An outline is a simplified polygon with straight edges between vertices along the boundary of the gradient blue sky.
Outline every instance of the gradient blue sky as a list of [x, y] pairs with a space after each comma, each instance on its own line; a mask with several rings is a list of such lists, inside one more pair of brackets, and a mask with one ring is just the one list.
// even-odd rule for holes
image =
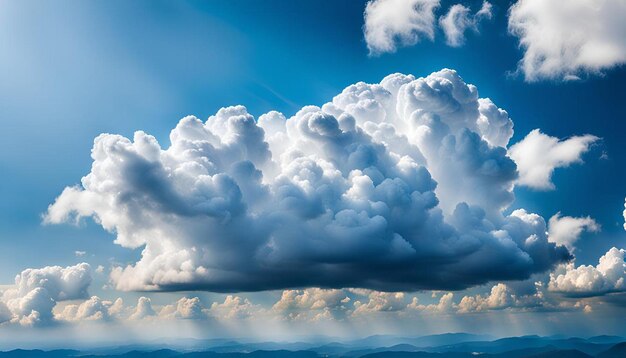
[[[42, 215], [64, 187], [74, 184], [91, 169], [90, 152], [94, 137], [105, 132], [130, 136], [141, 128], [167, 146], [169, 133], [180, 118], [192, 114], [204, 120], [223, 106], [243, 104], [256, 117], [274, 108], [289, 117], [306, 104], [322, 105], [348, 85], [360, 81], [376, 83], [389, 73], [399, 72], [423, 76], [443, 68], [456, 69], [466, 82], [477, 85], [481, 97], [488, 97], [508, 112], [515, 124], [514, 144], [535, 128], [559, 138], [590, 133], [602, 138], [583, 157], [584, 163], [556, 171], [553, 180], [558, 190], [542, 191], [519, 187], [515, 191], [517, 199], [509, 211], [522, 207], [548, 218], [559, 211], [568, 216], [591, 216], [603, 227], [599, 233], [584, 233], [576, 252], [577, 264], [594, 264], [610, 247], [626, 248], [622, 213], [626, 191], [626, 139], [626, 67], [616, 67], [577, 81], [542, 81], [528, 84], [515, 70], [523, 52], [507, 30], [508, 1], [494, 2], [493, 19], [482, 24], [480, 34], [469, 32], [465, 46], [458, 48], [446, 46], [439, 28], [435, 39], [372, 58], [363, 39], [363, 13], [366, 1], [345, 0], [329, 1], [230, 0], [226, 1], [5, 1], [0, 1], [0, 173], [0, 283], [11, 284], [15, 274], [28, 267], [55, 265], [68, 266], [84, 260], [94, 266], [136, 262], [141, 250], [128, 250], [112, 243], [114, 236], [89, 220], [79, 225], [42, 225]], [[106, 278], [98, 277], [90, 292], [101, 295]], [[478, 9], [480, 1], [470, 1], [466, 4]], [[456, 2], [442, 1], [441, 10]], [[85, 257], [77, 257], [74, 251], [86, 251]], [[125, 297], [137, 297], [135, 293], [119, 293]], [[165, 294], [164, 303], [176, 294]]]

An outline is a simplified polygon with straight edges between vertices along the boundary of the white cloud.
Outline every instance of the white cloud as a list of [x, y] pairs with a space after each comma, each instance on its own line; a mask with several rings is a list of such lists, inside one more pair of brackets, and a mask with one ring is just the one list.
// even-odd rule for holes
[[82, 257], [86, 255], [86, 252], [84, 251], [75, 251], [75, 256], [78, 257]]
[[114, 304], [114, 302], [103, 300], [97, 296], [92, 296], [91, 298], [77, 305], [74, 304], [66, 306], [62, 312], [57, 318], [58, 319], [70, 321], [99, 321], [108, 320], [112, 317], [109, 311]]
[[159, 313], [159, 316], [163, 318], [191, 319], [195, 320], [202, 319], [206, 319], [208, 316], [206, 310], [198, 297], [189, 298], [183, 297], [177, 301], [174, 305], [168, 305], [163, 307]]
[[493, 146], [500, 147], [507, 147], [510, 139], [513, 135], [513, 123], [506, 111], [498, 107], [488, 98], [479, 98], [478, 101], [480, 114], [477, 123], [478, 130], [480, 131], [483, 141], [484, 140]]
[[367, 3], [364, 15], [365, 23], [363, 29], [365, 38], [370, 54], [378, 54], [386, 52], [395, 52], [398, 47], [414, 45], [423, 38], [433, 40], [435, 32], [434, 26], [435, 18], [434, 11], [439, 5], [439, 0], [372, 0]]
[[144, 297], [140, 297], [135, 308], [134, 312], [130, 315], [129, 319], [133, 320], [137, 320], [144, 319], [148, 317], [156, 316], [156, 313], [152, 306], [150, 298]]
[[458, 305], [454, 303], [454, 294], [451, 292], [447, 292], [442, 295], [437, 303], [425, 305], [420, 304], [417, 297], [413, 297], [411, 302], [407, 306], [407, 310], [418, 311], [423, 311], [429, 313], [453, 313], [458, 307]]
[[[548, 242], [544, 220], [524, 211], [505, 217], [503, 212], [514, 200], [513, 188], [518, 176], [515, 163], [508, 157], [506, 147], [513, 133], [511, 118], [488, 99], [481, 99], [475, 86], [465, 83], [455, 71], [446, 69], [421, 78], [399, 74], [389, 75], [378, 84], [357, 83], [348, 87], [321, 107], [307, 106], [288, 119], [276, 111], [260, 116], [258, 122], [241, 106], [223, 108], [204, 123], [194, 117], [184, 117], [170, 134], [171, 146], [163, 148], [153, 136], [137, 131], [132, 140], [118, 135], [102, 134], [94, 141], [92, 171], [82, 179], [80, 186], [66, 188], [49, 209], [44, 221], [55, 224], [90, 217], [116, 236], [115, 243], [128, 248], [143, 247], [141, 259], [132, 265], [112, 268], [111, 279], [118, 290], [210, 290], [223, 292], [252, 291], [301, 287], [357, 287], [388, 291], [431, 289], [458, 289], [495, 280], [524, 279], [571, 258], [566, 249]], [[562, 149], [555, 149], [558, 166]]]
[[543, 134], [539, 129], [535, 129], [528, 134], [524, 139], [510, 147], [509, 152], [510, 157], [516, 162], [520, 175], [517, 184], [526, 186], [537, 189], [546, 190], [554, 189], [554, 185], [551, 180], [552, 174], [556, 168], [566, 167], [574, 163], [582, 163], [582, 154], [588, 151], [591, 145], [600, 138], [590, 135], [576, 136], [563, 140]]
[[88, 297], [87, 290], [92, 281], [90, 267], [86, 262], [72, 266], [64, 267], [52, 266], [36, 269], [26, 269], [15, 277], [15, 286], [5, 291], [2, 296], [2, 300], [11, 312], [14, 320], [26, 325], [47, 324], [54, 319], [52, 310], [58, 301], [77, 299]]
[[370, 291], [367, 295], [368, 301], [364, 302], [358, 301], [354, 301], [354, 314], [357, 315], [378, 312], [383, 312], [398, 311], [404, 309], [406, 305], [405, 298], [405, 293], [401, 292], [390, 292]]
[[445, 34], [447, 45], [454, 47], [458, 47], [463, 45], [465, 41], [465, 33], [468, 29], [477, 32], [479, 23], [484, 19], [491, 19], [492, 15], [492, 6], [489, 2], [484, 1], [480, 10], [472, 15], [469, 8], [461, 4], [456, 4], [450, 7], [447, 14], [439, 18], [439, 24]]
[[611, 292], [619, 292], [626, 291], [626, 264], [624, 261], [626, 250], [613, 247], [604, 255], [599, 259], [599, 263], [595, 266], [589, 265], [583, 265], [575, 267], [573, 263], [564, 265], [554, 272], [550, 274], [549, 288], [554, 291], [574, 295], [587, 295], [589, 296], [600, 295]]
[[123, 299], [121, 298], [116, 298], [113, 302], [108, 308], [108, 312], [111, 317], [119, 317], [124, 315], [125, 313], [126, 308], [124, 305]]
[[345, 315], [350, 308], [351, 300], [344, 289], [331, 289], [310, 288], [302, 290], [284, 290], [279, 300], [273, 305], [272, 310], [280, 316], [293, 320], [315, 320], [319, 318], [336, 317], [341, 317]]
[[561, 216], [560, 212], [550, 218], [549, 223], [549, 234], [548, 238], [550, 242], [554, 242], [560, 245], [566, 246], [570, 251], [574, 251], [574, 245], [579, 239], [583, 231], [593, 232], [597, 232], [600, 230], [600, 226], [595, 220], [588, 216], [586, 217], [577, 217]]
[[507, 285], [501, 283], [492, 287], [489, 295], [485, 296], [480, 295], [470, 296], [464, 296], [461, 300], [458, 306], [458, 312], [461, 313], [478, 312], [497, 309], [502, 309], [511, 306], [514, 300], [513, 295], [510, 289]]
[[215, 302], [211, 305], [210, 312], [213, 316], [219, 319], [246, 319], [254, 316], [255, 312], [259, 310], [258, 306], [252, 304], [248, 299], [237, 296], [228, 295], [222, 303]]
[[534, 81], [542, 79], [574, 79], [582, 74], [604, 70], [626, 62], [626, 27], [623, 20], [626, 16], [626, 2], [619, 0], [579, 0], [573, 1], [551, 0], [519, 0], [509, 9], [509, 31], [519, 38], [520, 45], [524, 51], [524, 55], [518, 66], [524, 74], [527, 81]]

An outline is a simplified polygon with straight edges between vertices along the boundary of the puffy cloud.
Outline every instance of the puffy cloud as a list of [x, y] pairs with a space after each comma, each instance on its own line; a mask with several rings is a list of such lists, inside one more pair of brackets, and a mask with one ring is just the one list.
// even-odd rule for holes
[[435, 30], [434, 26], [435, 18], [434, 11], [439, 5], [440, 0], [372, 0], [367, 3], [364, 15], [364, 35], [370, 54], [379, 54], [387, 52], [395, 52], [397, 47], [414, 45], [423, 38], [434, 39]]
[[406, 305], [405, 298], [405, 294], [402, 292], [389, 292], [371, 291], [368, 295], [368, 302], [354, 301], [354, 313], [355, 315], [367, 313], [378, 312], [398, 311], [404, 309]]
[[26, 269], [15, 277], [15, 286], [5, 291], [2, 296], [2, 300], [13, 316], [14, 320], [26, 325], [49, 324], [54, 318], [52, 311], [57, 301], [77, 299], [88, 297], [87, 290], [92, 281], [90, 267], [86, 262], [72, 266], [64, 267], [52, 266], [36, 269]]
[[455, 303], [454, 296], [451, 292], [444, 293], [436, 303], [428, 304], [420, 304], [417, 297], [413, 297], [411, 301], [406, 307], [406, 313], [412, 312], [426, 314], [473, 314], [504, 310], [517, 312], [560, 311], [587, 311], [591, 308], [585, 300], [564, 300], [560, 297], [555, 297], [546, 291], [545, 284], [541, 281], [525, 280], [516, 282], [504, 283], [498, 283], [490, 287], [487, 292], [470, 295], [462, 295], [459, 301]]
[[424, 311], [430, 313], [452, 313], [457, 309], [458, 305], [454, 303], [454, 293], [448, 292], [442, 295], [437, 303], [430, 304], [426, 305], [420, 304], [417, 297], [413, 297], [411, 302], [407, 306], [406, 308], [411, 311]]
[[459, 303], [458, 312], [461, 313], [476, 312], [497, 309], [502, 309], [510, 306], [513, 301], [513, 297], [509, 287], [501, 283], [492, 287], [490, 294], [485, 297], [481, 295], [471, 296], [464, 296]]
[[211, 306], [210, 311], [213, 316], [222, 319], [243, 319], [251, 317], [254, 315], [255, 311], [259, 310], [259, 307], [252, 304], [248, 299], [237, 296], [229, 295], [225, 298], [224, 303], [214, 302]]
[[342, 318], [350, 308], [348, 305], [351, 300], [345, 290], [335, 289], [310, 288], [302, 290], [284, 290], [279, 300], [273, 305], [272, 310], [280, 315], [289, 319], [298, 320], [303, 320], [333, 317]]
[[16, 321], [23, 325], [31, 326], [36, 325], [43, 325], [51, 323], [53, 320], [52, 310], [56, 304], [46, 289], [38, 287], [26, 292], [23, 296], [9, 290], [5, 293], [3, 298], [7, 306], [13, 315], [13, 321]]
[[122, 298], [116, 298], [114, 302], [108, 308], [108, 312], [111, 317], [117, 317], [122, 316], [125, 312], [124, 313], [125, 309], [124, 303]]
[[519, 312], [556, 311], [576, 311], [581, 310], [586, 312], [592, 308], [584, 301], [571, 301], [563, 300], [562, 297], [555, 297], [545, 290], [545, 284], [541, 281], [526, 280], [521, 282], [514, 282], [507, 284], [499, 283], [491, 287], [491, 290], [486, 294], [469, 295], [463, 296], [459, 303], [455, 306], [457, 310], [456, 312], [461, 314], [487, 312], [491, 311], [504, 310]]
[[566, 167], [574, 163], [582, 163], [581, 155], [588, 151], [591, 145], [600, 138], [590, 135], [576, 136], [563, 140], [543, 134], [539, 129], [535, 129], [528, 134], [524, 139], [510, 147], [509, 152], [510, 157], [516, 162], [520, 175], [518, 184], [537, 189], [546, 190], [554, 189], [554, 185], [551, 180], [552, 174], [556, 168]]
[[450, 7], [447, 14], [439, 18], [439, 24], [443, 31], [446, 37], [446, 41], [449, 46], [456, 47], [463, 46], [465, 39], [465, 31], [469, 29], [478, 32], [478, 24], [484, 19], [491, 19], [492, 15], [492, 6], [489, 2], [484, 1], [480, 10], [472, 15], [469, 8], [461, 4], [456, 4]]
[[191, 319], [195, 320], [207, 318], [207, 310], [203, 306], [199, 298], [195, 297], [191, 298], [183, 297], [176, 302], [176, 304], [164, 306], [159, 313], [159, 317], [166, 318]]
[[574, 245], [581, 235], [583, 231], [596, 232], [600, 230], [600, 226], [595, 220], [588, 216], [586, 217], [577, 217], [561, 216], [560, 212], [550, 218], [549, 223], [549, 241], [565, 246], [570, 250], [574, 250]]
[[112, 317], [109, 311], [114, 305], [114, 302], [102, 300], [99, 296], [92, 296], [91, 298], [77, 305], [67, 305], [62, 312], [57, 318], [59, 319], [71, 321], [97, 321], [108, 320]]
[[572, 258], [566, 249], [548, 241], [544, 219], [521, 209], [506, 217], [502, 212], [514, 201], [513, 186], [519, 175], [514, 161], [509, 158], [506, 147], [512, 135], [512, 120], [489, 99], [481, 99], [475, 86], [465, 83], [455, 71], [446, 69], [421, 78], [399, 74], [389, 75], [378, 84], [357, 83], [348, 87], [321, 107], [307, 106], [288, 119], [276, 111], [261, 116], [257, 122], [242, 106], [224, 108], [204, 122], [194, 117], [184, 117], [170, 134], [171, 146], [163, 148], [153, 136], [137, 131], [132, 139], [105, 133], [94, 139], [92, 171], [82, 179], [80, 186], [66, 188], [49, 209], [44, 221], [56, 223], [90, 217], [116, 236], [115, 243], [128, 248], [143, 247], [141, 259], [132, 265], [112, 268], [111, 279], [120, 290], [207, 290], [224, 292], [315, 287], [356, 287], [388, 291], [431, 289], [460, 289], [485, 282], [526, 278]]
[[556, 0], [519, 0], [509, 10], [509, 31], [519, 38], [520, 45], [524, 50], [524, 55], [518, 66], [528, 82], [543, 79], [569, 79], [588, 72], [598, 72], [626, 62], [626, 28], [622, 19], [626, 16], [626, 3], [621, 0], [605, 0], [601, 1], [591, 0], [564, 1]]
[[144, 319], [148, 317], [156, 316], [156, 313], [152, 306], [150, 298], [144, 297], [140, 297], [135, 308], [134, 312], [130, 315], [129, 319], [133, 320], [137, 320]]
[[613, 247], [599, 259], [599, 263], [595, 266], [589, 265], [583, 265], [575, 267], [573, 263], [562, 266], [550, 275], [549, 289], [555, 291], [571, 295], [592, 296], [601, 295], [612, 292], [621, 292], [626, 290], [626, 264], [624, 261], [626, 250]]
[[5, 294], [9, 296], [16, 295], [22, 296], [37, 288], [41, 288], [45, 290], [53, 300], [57, 301], [83, 298], [88, 296], [87, 290], [92, 280], [90, 270], [90, 265], [86, 263], [81, 263], [74, 266], [63, 267], [57, 266], [51, 266], [35, 269], [26, 269], [16, 276], [15, 281], [15, 288], [7, 291]]
[[464, 296], [458, 304], [458, 313], [473, 313], [497, 310], [532, 311], [543, 310], [571, 310], [573, 305], [567, 302], [554, 302], [546, 296], [545, 291], [544, 283], [540, 281], [534, 282], [528, 280], [514, 285], [499, 283], [493, 286], [488, 294], [484, 295], [479, 294], [472, 296]]

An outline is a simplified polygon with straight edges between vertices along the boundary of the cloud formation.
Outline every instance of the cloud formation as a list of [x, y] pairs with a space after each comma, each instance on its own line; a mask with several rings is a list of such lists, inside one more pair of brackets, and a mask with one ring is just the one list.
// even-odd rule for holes
[[[121, 298], [109, 300], [95, 296], [58, 307], [54, 311], [54, 321], [64, 326], [69, 324], [110, 327], [119, 327], [127, 326], [136, 328], [156, 325], [164, 327], [176, 327], [180, 324], [201, 325], [206, 328], [225, 329], [262, 326], [270, 330], [280, 327], [298, 328], [316, 326], [329, 328], [328, 324], [338, 327], [349, 327], [373, 320], [390, 319], [411, 322], [418, 316], [440, 315], [453, 316], [471, 314], [484, 314], [495, 311], [532, 312], [555, 311], [591, 311], [594, 300], [586, 298], [576, 298], [564, 300], [548, 290], [541, 281], [526, 280], [521, 282], [500, 283], [480, 289], [479, 293], [468, 294], [461, 292], [458, 296], [451, 292], [433, 292], [431, 299], [419, 294], [415, 295], [405, 292], [386, 292], [364, 289], [330, 289], [312, 288], [269, 293], [267, 297], [279, 294], [278, 301], [263, 299], [264, 304], [255, 304], [246, 296], [226, 295], [222, 301], [204, 302], [198, 297], [182, 297], [173, 303], [162, 306], [153, 306], [151, 299], [147, 297], [139, 297], [136, 306], [126, 306]], [[1, 324], [33, 324], [15, 318], [5, 305], [0, 304]], [[420, 299], [432, 301], [422, 305]]]
[[190, 298], [186, 297], [181, 297], [175, 304], [164, 306], [159, 313], [160, 318], [198, 320], [207, 318], [208, 311], [203, 305], [198, 297], [194, 297]]
[[7, 313], [5, 306], [11, 314], [11, 320], [26, 325], [44, 325], [52, 322], [54, 318], [52, 310], [58, 301], [87, 298], [88, 294], [87, 290], [92, 280], [90, 266], [86, 263], [81, 263], [74, 266], [63, 267], [57, 266], [52, 266], [36, 269], [26, 269], [15, 277], [15, 286], [6, 290], [2, 295], [0, 310], [0, 318]]
[[556, 243], [556, 244], [566, 246], [570, 251], [574, 251], [574, 245], [579, 239], [583, 231], [594, 232], [598, 232], [600, 229], [600, 225], [595, 220], [588, 216], [586, 217], [577, 217], [561, 216], [560, 212], [550, 218], [549, 223], [549, 241]]
[[456, 4], [450, 7], [447, 14], [439, 18], [439, 24], [444, 33], [447, 45], [454, 47], [459, 47], [463, 45], [465, 41], [465, 32], [469, 29], [478, 32], [478, 26], [481, 21], [487, 19], [491, 19], [492, 15], [492, 7], [491, 3], [484, 1], [480, 10], [478, 10], [473, 16], [469, 8], [461, 4]]
[[516, 163], [519, 173], [518, 185], [522, 185], [541, 190], [551, 190], [555, 188], [551, 180], [552, 175], [555, 169], [569, 166], [574, 163], [582, 163], [582, 155], [587, 152], [592, 144], [600, 139], [592, 135], [575, 136], [564, 140], [544, 134], [539, 129], [535, 129], [528, 134], [523, 140], [513, 145], [509, 149], [509, 155]]
[[511, 33], [519, 38], [520, 47], [524, 50], [524, 55], [519, 64], [519, 70], [524, 74], [526, 81], [536, 81], [542, 79], [575, 79], [582, 74], [599, 72], [626, 62], [626, 27], [623, 20], [626, 15], [626, 3], [621, 0], [606, 0], [602, 1], [588, 0], [569, 1], [553, 0], [519, 0], [510, 8], [508, 26]]
[[415, 44], [423, 38], [433, 40], [435, 35], [435, 18], [434, 11], [439, 5], [440, 0], [372, 0], [367, 3], [364, 15], [365, 23], [363, 29], [365, 38], [370, 54], [374, 55], [386, 52], [395, 52], [399, 46], [410, 46]]
[[211, 315], [219, 319], [244, 319], [252, 317], [259, 309], [259, 307], [251, 303], [248, 299], [232, 295], [227, 295], [223, 303], [213, 302], [209, 310]]
[[357, 315], [365, 314], [375, 312], [385, 312], [398, 311], [403, 309], [406, 307], [405, 298], [405, 293], [401, 292], [389, 292], [371, 291], [367, 292], [368, 301], [362, 302], [358, 300], [354, 302], [354, 314]]
[[301, 287], [357, 287], [388, 291], [431, 289], [458, 289], [495, 280], [524, 279], [572, 258], [566, 248], [548, 241], [544, 219], [520, 209], [505, 217], [502, 212], [514, 201], [513, 188], [518, 176], [516, 165], [506, 154], [513, 124], [507, 114], [488, 99], [480, 99], [476, 87], [465, 83], [454, 70], [443, 70], [422, 78], [398, 74], [389, 75], [378, 84], [354, 83], [322, 107], [306, 106], [288, 120], [276, 111], [260, 116], [258, 122], [241, 106], [223, 108], [204, 123], [195, 117], [184, 117], [170, 134], [171, 146], [163, 148], [153, 136], [137, 131], [132, 140], [114, 134], [102, 134], [94, 140], [92, 171], [82, 179], [81, 186], [67, 187], [48, 210], [45, 222], [58, 223], [91, 217], [105, 229], [116, 234], [115, 243], [128, 248], [143, 247], [141, 259], [133, 265], [112, 268], [111, 279], [119, 290], [171, 290], [252, 291]]
[[140, 297], [135, 308], [134, 312], [130, 315], [129, 319], [134, 320], [139, 320], [144, 319], [148, 317], [152, 317], [157, 315], [156, 311], [152, 307], [151, 299], [146, 297]]
[[492, 287], [489, 295], [485, 296], [479, 294], [474, 296], [465, 296], [460, 300], [458, 311], [461, 313], [477, 312], [507, 308], [514, 304], [514, 296], [511, 292], [510, 288], [504, 284], [500, 283]]
[[109, 320], [111, 316], [110, 309], [114, 306], [114, 302], [103, 300], [97, 296], [93, 296], [80, 304], [75, 304], [67, 305], [57, 319], [72, 321], [94, 321]]
[[589, 296], [596, 296], [614, 292], [621, 292], [626, 291], [626, 265], [625, 258], [626, 250], [613, 247], [599, 259], [599, 263], [595, 266], [589, 265], [583, 265], [575, 267], [573, 263], [562, 266], [554, 272], [550, 274], [550, 279], [549, 286], [550, 290], [572, 295]]

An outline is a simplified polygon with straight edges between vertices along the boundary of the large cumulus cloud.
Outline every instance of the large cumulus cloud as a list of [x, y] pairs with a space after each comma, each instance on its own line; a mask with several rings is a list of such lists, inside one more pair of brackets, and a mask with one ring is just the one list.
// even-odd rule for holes
[[390, 291], [428, 289], [458, 289], [494, 280], [523, 279], [571, 259], [567, 249], [548, 241], [545, 219], [520, 209], [505, 217], [502, 212], [514, 201], [513, 188], [518, 176], [515, 162], [506, 155], [513, 124], [507, 113], [488, 99], [479, 97], [476, 86], [466, 84], [454, 70], [443, 70], [422, 78], [398, 74], [389, 75], [378, 84], [352, 84], [323, 107], [306, 106], [289, 119], [276, 111], [260, 116], [258, 122], [241, 106], [224, 108], [204, 122], [194, 117], [183, 118], [170, 134], [170, 146], [162, 146], [153, 136], [137, 131], [132, 140], [119, 135], [102, 134], [94, 141], [92, 171], [83, 178], [80, 185], [66, 188], [47, 212], [46, 222], [57, 223], [90, 217], [116, 236], [115, 242], [127, 248], [143, 248], [141, 259], [134, 264], [115, 268], [110, 275], [118, 290], [180, 290], [245, 291], [305, 287], [358, 287]]

